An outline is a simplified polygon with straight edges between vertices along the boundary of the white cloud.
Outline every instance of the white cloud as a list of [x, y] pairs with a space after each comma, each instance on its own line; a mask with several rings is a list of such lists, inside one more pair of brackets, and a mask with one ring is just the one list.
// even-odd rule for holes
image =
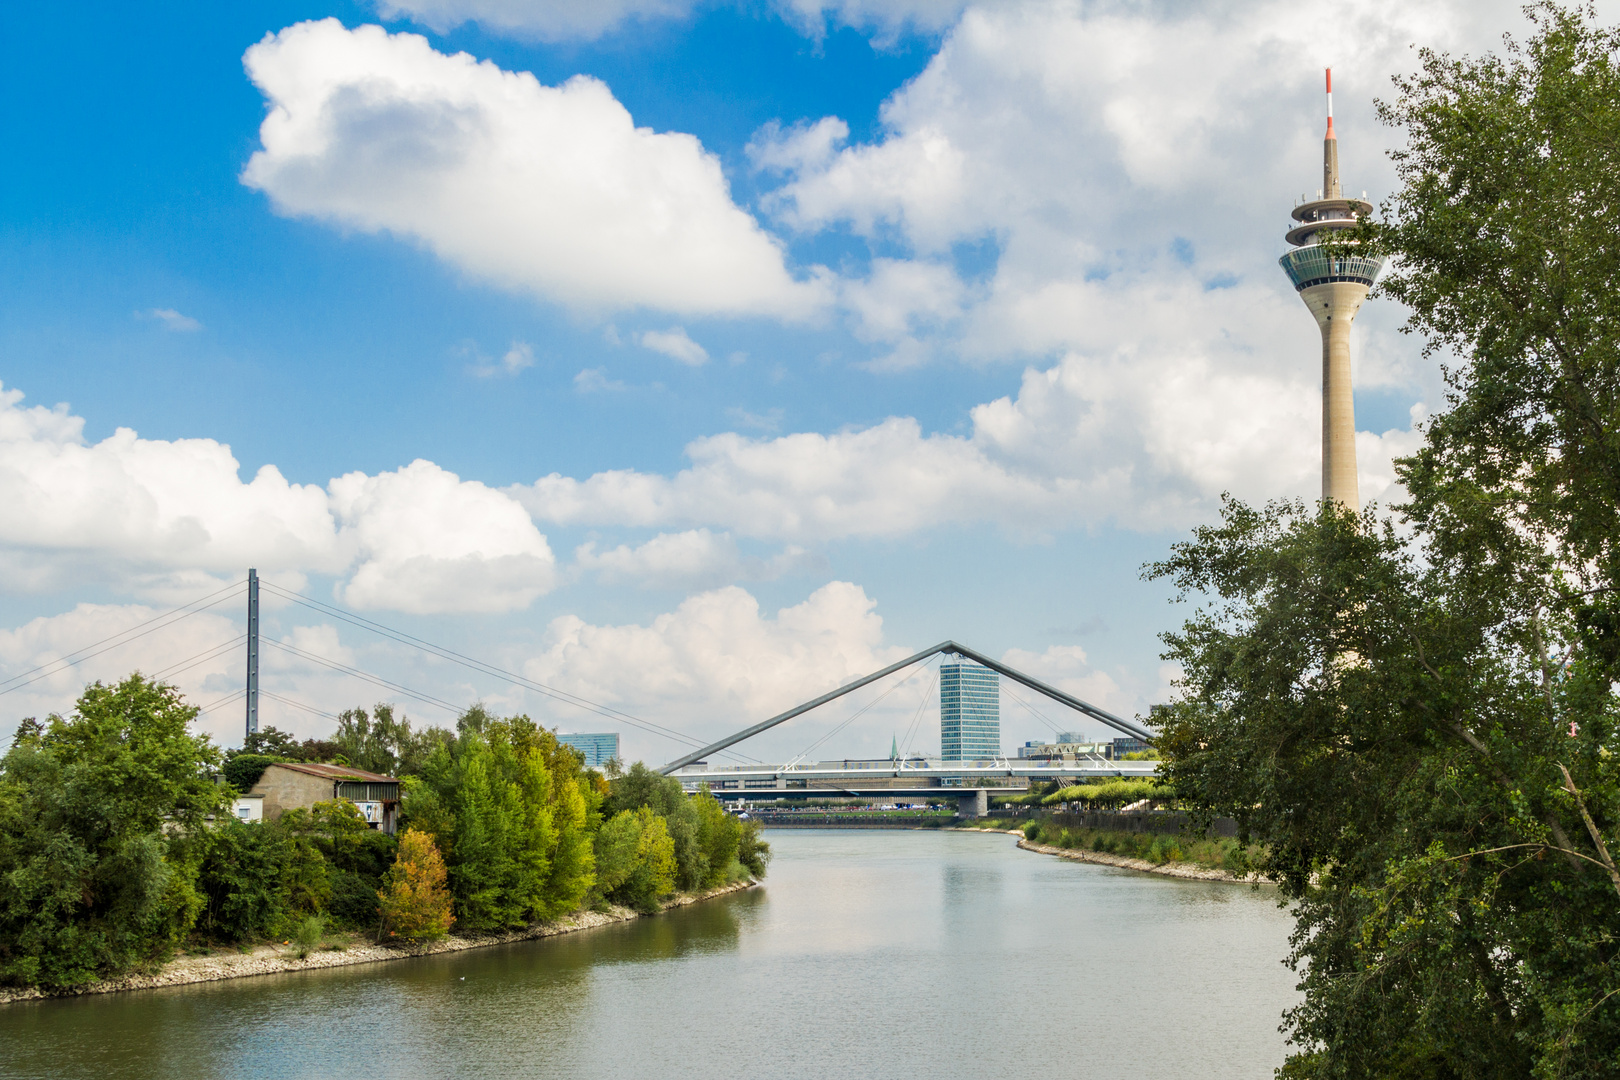
[[[1083, 647], [1058, 645], [1038, 653], [1021, 649], [1010, 649], [1002, 654], [1002, 662], [1082, 700], [1128, 719], [1147, 708], [1148, 703], [1137, 694], [1126, 691], [1109, 673], [1093, 668]], [[1003, 697], [1013, 694], [1063, 730], [1082, 730], [1109, 739], [1120, 733], [1068, 709], [1022, 687], [1010, 687], [1004, 679]], [[1030, 714], [1016, 701], [1004, 701], [1002, 711], [1003, 727]]]
[[767, 559], [743, 555], [731, 535], [698, 528], [678, 533], [660, 533], [639, 546], [622, 545], [598, 552], [595, 540], [579, 546], [575, 552], [575, 563], [581, 570], [593, 573], [604, 583], [632, 582], [651, 588], [710, 588], [730, 582], [770, 580], [792, 572], [824, 569], [826, 561], [793, 544]]
[[73, 582], [98, 581], [163, 599], [205, 591], [253, 566], [294, 587], [308, 574], [339, 576], [339, 594], [358, 606], [418, 612], [510, 610], [525, 605], [551, 586], [555, 559], [527, 513], [511, 497], [422, 461], [375, 477], [353, 472], [323, 487], [289, 483], [273, 465], [265, 465], [245, 484], [229, 447], [210, 439], [146, 440], [124, 427], [95, 445], [83, 439], [83, 420], [66, 408], [22, 407], [22, 393], [0, 387], [0, 531], [0, 585], [15, 591], [45, 590]]
[[[1026, 369], [1019, 392], [972, 408], [969, 434], [925, 433], [914, 419], [896, 417], [864, 429], [754, 439], [732, 433], [699, 438], [685, 448], [692, 466], [671, 476], [624, 470], [601, 472], [582, 480], [554, 474], [509, 490], [540, 520], [567, 525], [708, 526], [745, 536], [802, 543], [854, 536], [900, 536], [943, 525], [992, 522], [1017, 533], [1036, 533], [1110, 523], [1146, 530], [1182, 526], [1209, 517], [1223, 491], [1258, 501], [1286, 494], [1314, 498], [1319, 478], [1319, 393], [1309, 370], [1252, 371], [1189, 344], [1184, 352], [1138, 354], [1124, 349], [1100, 362], [1072, 354], [1048, 369]], [[1390, 457], [1413, 446], [1409, 432], [1361, 433], [1363, 500], [1386, 499]], [[1231, 301], [1264, 309], [1285, 299], [1257, 289]], [[1165, 297], [1163, 306], [1200, 302], [1196, 295]], [[1304, 326], [1300, 352], [1307, 352], [1314, 326]]]
[[491, 361], [478, 354], [469, 346], [466, 351], [475, 357], [470, 369], [479, 378], [487, 378], [501, 375], [514, 377], [535, 364], [532, 346], [524, 342], [514, 341], [498, 361]]
[[575, 375], [573, 382], [576, 391], [580, 393], [619, 392], [626, 390], [628, 386], [622, 381], [609, 378], [602, 368], [588, 368], [582, 370]]
[[168, 330], [178, 332], [190, 332], [199, 330], [203, 327], [199, 321], [170, 308], [154, 308], [145, 313], [149, 317], [160, 320]]
[[[230, 646], [243, 632], [234, 617], [208, 610], [139, 634], [140, 625], [162, 612], [142, 605], [80, 604], [68, 612], [35, 618], [14, 629], [0, 629], [0, 670], [9, 679], [39, 665], [47, 669], [0, 685], [7, 692], [0, 702], [0, 745], [9, 745], [9, 732], [24, 715], [42, 719], [51, 712], [66, 714], [89, 681], [117, 682], [136, 670], [178, 686], [193, 704], [205, 707], [241, 687], [246, 649]], [[202, 721], [202, 729], [221, 735], [242, 730], [243, 714], [240, 703], [221, 715], [211, 714]], [[69, 668], [56, 662], [73, 651], [121, 634], [124, 640], [106, 643], [100, 652]]]
[[337, 592], [341, 601], [360, 609], [379, 608], [418, 613], [449, 611], [499, 612], [524, 608], [553, 586], [555, 561], [546, 540], [520, 506], [508, 496], [474, 481], [464, 481], [430, 462], [419, 460], [400, 470], [371, 476], [357, 472], [335, 479], [330, 485], [333, 508], [342, 523], [342, 536], [362, 552], [361, 562]]
[[279, 212], [323, 220], [345, 228], [408, 236], [472, 275], [592, 312], [641, 307], [684, 313], [806, 317], [823, 306], [830, 294], [819, 279], [798, 283], [786, 272], [779, 244], [733, 203], [718, 160], [690, 135], [639, 129], [603, 82], [582, 75], [555, 88], [464, 54], [439, 54], [418, 34], [389, 34], [376, 25], [347, 30], [335, 19], [293, 25], [247, 50], [247, 72], [271, 105], [260, 132], [262, 144], [241, 174], [244, 183], [269, 195]]
[[688, 336], [684, 328], [676, 326], [666, 331], [645, 331], [637, 338], [644, 348], [661, 353], [689, 366], [701, 366], [708, 361], [709, 355], [703, 347]]
[[[832, 582], [816, 590], [803, 602], [764, 616], [755, 597], [738, 586], [696, 595], [645, 625], [591, 625], [572, 615], [551, 621], [542, 652], [525, 663], [524, 675], [606, 704], [625, 707], [701, 738], [713, 739], [818, 695], [905, 656], [911, 650], [883, 643], [882, 619], [861, 587], [845, 582]], [[756, 757], [789, 747], [828, 721], [814, 716], [785, 725], [771, 738], [738, 748]], [[676, 756], [674, 743], [648, 743], [648, 755]]]

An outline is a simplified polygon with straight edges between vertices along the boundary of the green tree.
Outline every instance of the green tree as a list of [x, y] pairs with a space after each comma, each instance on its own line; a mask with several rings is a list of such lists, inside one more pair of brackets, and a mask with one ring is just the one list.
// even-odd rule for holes
[[0, 759], [0, 957], [0, 980], [69, 988], [159, 957], [188, 931], [205, 903], [195, 887], [195, 846], [188, 843], [225, 804], [227, 792], [209, 781], [220, 757], [207, 738], [187, 730], [196, 713], [173, 688], [135, 675], [112, 687], [97, 682], [86, 689], [71, 717], [54, 716]]
[[643, 913], [659, 911], [660, 899], [674, 892], [677, 872], [674, 842], [667, 829], [665, 821], [652, 807], [644, 805], [635, 809], [622, 810], [602, 825], [595, 839], [598, 888], [606, 899], [623, 904]]
[[383, 935], [411, 940], [431, 940], [443, 937], [454, 923], [453, 899], [447, 885], [446, 867], [432, 835], [413, 829], [406, 829], [400, 838], [398, 858], [388, 872], [378, 896]]
[[349, 709], [340, 714], [337, 729], [330, 741], [351, 766], [391, 776], [415, 775], [436, 748], [449, 742], [453, 737], [452, 733], [436, 727], [413, 729], [409, 719], [402, 714], [396, 716], [391, 704], [378, 703], [369, 715], [364, 709]]

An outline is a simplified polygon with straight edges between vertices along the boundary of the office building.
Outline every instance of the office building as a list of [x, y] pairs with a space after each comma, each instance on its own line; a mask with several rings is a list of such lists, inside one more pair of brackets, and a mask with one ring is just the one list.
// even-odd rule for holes
[[961, 662], [940, 665], [941, 758], [945, 761], [971, 761], [1000, 757], [999, 702], [999, 678], [995, 672], [975, 664]]
[[617, 759], [619, 755], [619, 735], [615, 733], [559, 733], [557, 737], [564, 744], [579, 750], [584, 756], [586, 766], [600, 767], [610, 759]]

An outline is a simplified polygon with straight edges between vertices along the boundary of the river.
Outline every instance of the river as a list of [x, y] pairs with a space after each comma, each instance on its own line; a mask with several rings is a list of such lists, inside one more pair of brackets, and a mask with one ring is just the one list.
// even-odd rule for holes
[[0, 1006], [0, 1076], [74, 1080], [375, 1077], [760, 1078], [969, 1078], [1047, 1076], [1120, 1080], [1268, 1078], [1284, 1056], [1279, 1014], [1296, 1000], [1293, 974], [1281, 965], [1290, 923], [1269, 889], [1163, 878], [1023, 852], [1003, 833], [772, 830], [775, 859], [766, 886], [654, 917], [555, 938], [424, 958], [148, 991]]

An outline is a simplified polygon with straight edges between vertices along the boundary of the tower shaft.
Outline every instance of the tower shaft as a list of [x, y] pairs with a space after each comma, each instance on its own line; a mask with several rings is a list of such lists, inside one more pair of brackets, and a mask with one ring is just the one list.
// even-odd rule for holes
[[1300, 294], [1318, 323], [1322, 341], [1322, 496], [1355, 513], [1360, 510], [1356, 454], [1350, 340], [1354, 317], [1369, 291], [1368, 285], [1352, 281], [1335, 281], [1310, 287]]

